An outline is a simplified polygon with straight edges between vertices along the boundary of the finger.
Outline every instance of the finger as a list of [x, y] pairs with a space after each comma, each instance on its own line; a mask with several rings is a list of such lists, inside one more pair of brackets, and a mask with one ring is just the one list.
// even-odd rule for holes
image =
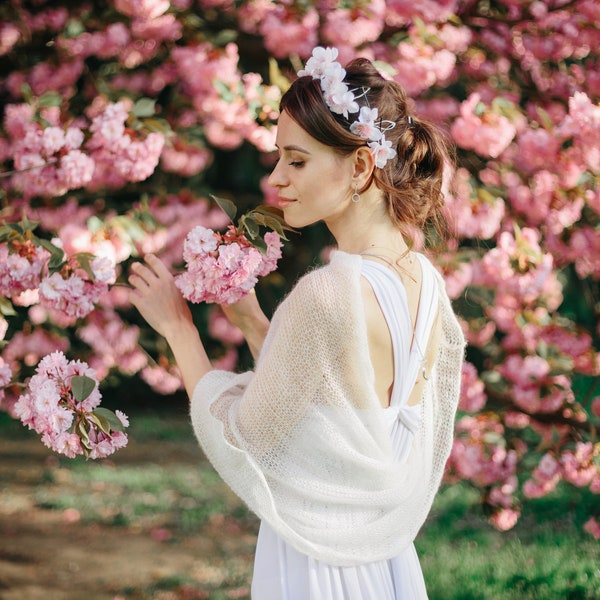
[[132, 287], [138, 290], [146, 290], [150, 287], [147, 281], [141, 277], [134, 273], [127, 278]]
[[143, 264], [138, 262], [136, 262], [130, 267], [133, 272], [133, 277], [138, 277], [142, 279], [148, 286], [155, 281], [157, 277], [156, 273], [151, 269]]
[[145, 259], [146, 263], [150, 266], [159, 278], [170, 278], [172, 275], [163, 261], [153, 254], [146, 254]]

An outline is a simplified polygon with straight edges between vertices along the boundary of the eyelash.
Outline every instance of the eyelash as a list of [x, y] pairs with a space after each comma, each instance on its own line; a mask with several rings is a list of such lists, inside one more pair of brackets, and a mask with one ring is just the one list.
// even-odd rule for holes
[[296, 167], [294, 168], [299, 168], [303, 166], [305, 164], [304, 161], [292, 161], [288, 164], [291, 166]]

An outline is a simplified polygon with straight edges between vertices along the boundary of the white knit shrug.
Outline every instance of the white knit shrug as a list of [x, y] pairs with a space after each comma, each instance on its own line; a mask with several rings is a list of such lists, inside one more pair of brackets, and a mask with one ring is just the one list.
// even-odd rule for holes
[[194, 431], [209, 460], [232, 489], [286, 541], [303, 553], [334, 565], [354, 565], [397, 556], [414, 539], [428, 513], [440, 483], [453, 439], [454, 420], [459, 394], [464, 339], [444, 289], [443, 279], [439, 277], [442, 334], [438, 354], [421, 402], [421, 418], [408, 459], [403, 464], [394, 463], [389, 432], [375, 389], [360, 284], [361, 257], [336, 251], [329, 265], [313, 270], [300, 279], [275, 312], [254, 371], [240, 374], [215, 370], [202, 377], [192, 396], [191, 414]]

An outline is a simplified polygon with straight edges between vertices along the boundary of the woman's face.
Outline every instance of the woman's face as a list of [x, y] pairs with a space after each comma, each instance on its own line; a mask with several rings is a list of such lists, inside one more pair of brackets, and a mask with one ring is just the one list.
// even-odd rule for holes
[[267, 183], [278, 189], [279, 207], [283, 209], [285, 221], [292, 227], [303, 227], [322, 220], [329, 224], [340, 218], [351, 203], [353, 163], [351, 157], [345, 158], [337, 154], [329, 147], [321, 143], [307, 133], [284, 111], [279, 118], [276, 143], [279, 150], [279, 160], [269, 178]]

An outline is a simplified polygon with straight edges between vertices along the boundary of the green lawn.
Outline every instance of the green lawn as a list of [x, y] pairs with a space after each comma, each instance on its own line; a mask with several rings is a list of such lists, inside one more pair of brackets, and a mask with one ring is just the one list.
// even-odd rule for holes
[[[479, 506], [477, 492], [466, 485], [460, 484], [444, 488], [439, 494], [430, 517], [416, 542], [431, 600], [600, 599], [600, 544], [581, 529], [590, 505], [600, 502], [599, 498], [565, 486], [552, 495], [526, 505], [521, 520], [511, 532], [499, 533], [486, 523]], [[170, 538], [166, 546], [182, 543], [191, 537], [206, 535], [207, 527], [222, 522], [248, 535], [256, 532], [256, 520], [225, 487], [207, 463], [196, 459], [197, 447], [184, 413], [175, 418], [144, 414], [132, 416], [131, 434], [132, 446], [110, 461], [96, 463], [51, 457], [33, 491], [36, 506], [44, 510], [77, 510], [83, 523], [127, 530], [168, 530]], [[245, 563], [233, 552], [223, 560], [221, 583], [207, 584], [185, 573], [153, 583], [144, 589], [121, 589], [121, 596], [128, 599], [159, 598], [170, 589], [173, 598], [244, 598], [251, 571], [251, 547], [245, 549]], [[12, 439], [31, 438], [31, 434], [5, 416], [0, 418], [0, 437]]]

